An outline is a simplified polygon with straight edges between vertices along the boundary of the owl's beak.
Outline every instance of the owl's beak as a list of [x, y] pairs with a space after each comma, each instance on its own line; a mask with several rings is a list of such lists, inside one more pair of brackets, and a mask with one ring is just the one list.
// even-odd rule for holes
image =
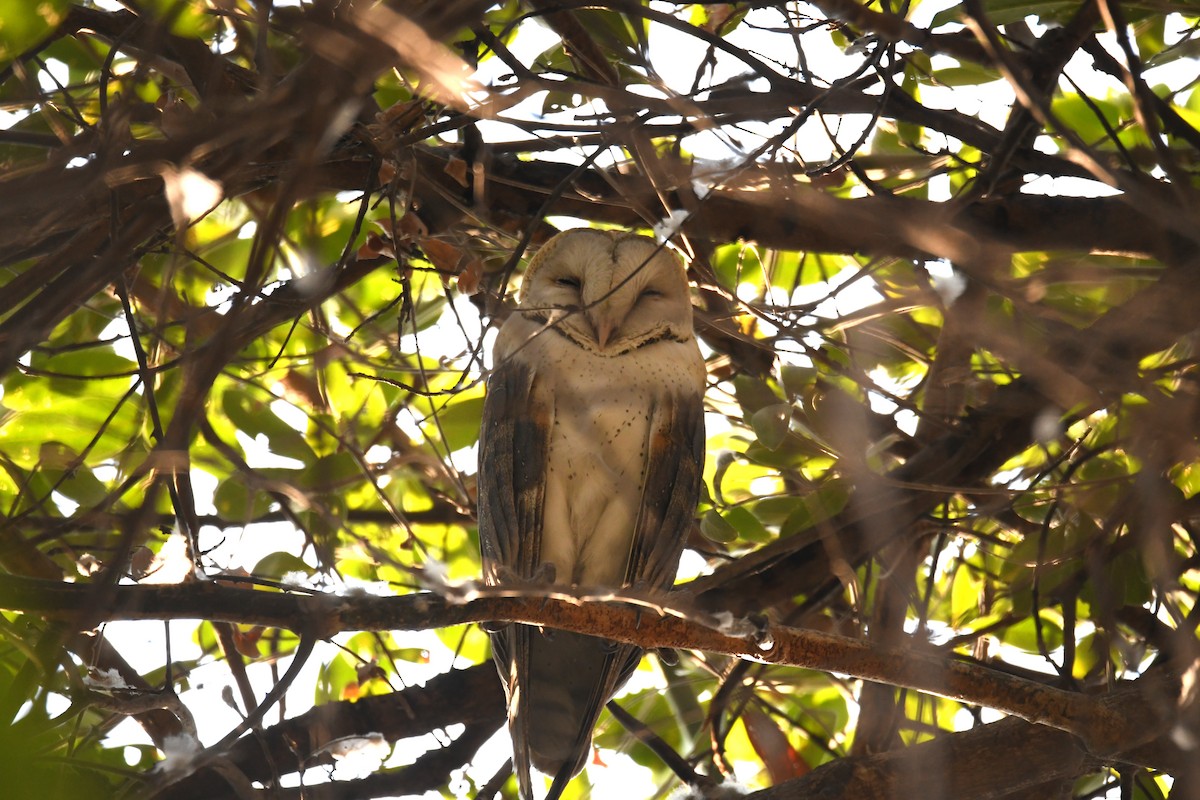
[[599, 347], [602, 351], [606, 348], [607, 344], [611, 338], [615, 328], [616, 327], [606, 321], [602, 321], [597, 327], [597, 339]]
[[596, 334], [596, 339], [600, 350], [604, 350], [619, 326], [610, 313], [605, 313], [605, 308], [601, 307], [588, 314], [589, 319]]

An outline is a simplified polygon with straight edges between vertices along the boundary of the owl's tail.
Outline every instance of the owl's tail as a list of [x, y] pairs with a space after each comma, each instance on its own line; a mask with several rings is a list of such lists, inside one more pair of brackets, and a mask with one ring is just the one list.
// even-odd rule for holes
[[496, 649], [498, 665], [509, 689], [509, 725], [514, 747], [514, 765], [523, 800], [534, 800], [529, 772], [530, 765], [555, 779], [545, 800], [557, 800], [567, 783], [582, 769], [590, 753], [593, 729], [604, 706], [636, 666], [641, 650], [599, 638], [565, 631], [541, 630], [531, 626], [513, 625], [494, 635], [507, 640]]

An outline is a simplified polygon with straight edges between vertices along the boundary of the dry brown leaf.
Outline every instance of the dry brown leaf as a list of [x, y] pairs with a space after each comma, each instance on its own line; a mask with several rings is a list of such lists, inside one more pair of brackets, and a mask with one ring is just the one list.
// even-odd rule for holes
[[425, 237], [420, 240], [420, 246], [430, 261], [437, 269], [445, 282], [449, 277], [458, 275], [461, 271], [461, 264], [464, 260], [464, 254], [457, 246], [431, 237]]
[[459, 274], [457, 284], [458, 291], [463, 294], [469, 296], [476, 294], [479, 290], [484, 270], [482, 262], [477, 258], [471, 256]]
[[368, 233], [366, 239], [356, 252], [356, 257], [360, 260], [367, 260], [383, 256], [395, 258], [394, 248], [390, 239], [375, 233]]
[[378, 180], [381, 185], [389, 185], [395, 177], [398, 171], [395, 162], [390, 160], [383, 160], [380, 165], [379, 169], [377, 173]]
[[261, 655], [257, 646], [265, 630], [262, 626], [256, 626], [246, 630], [238, 626], [234, 626], [232, 634], [232, 638], [237, 650], [240, 654], [249, 658], [257, 658]]
[[769, 774], [773, 785], [804, 775], [809, 771], [809, 767], [791, 745], [786, 736], [774, 719], [756, 707], [748, 706], [745, 711], [742, 718], [752, 747], [761, 759]]

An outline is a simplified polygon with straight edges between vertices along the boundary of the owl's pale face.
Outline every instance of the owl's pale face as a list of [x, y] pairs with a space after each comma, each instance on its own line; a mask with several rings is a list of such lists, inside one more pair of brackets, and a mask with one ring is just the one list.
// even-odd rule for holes
[[661, 338], [686, 341], [692, 338], [692, 312], [684, 268], [671, 251], [658, 247], [652, 239], [622, 232], [575, 229], [556, 235], [537, 253], [526, 272], [519, 305], [528, 315], [550, 321], [579, 346], [606, 355], [617, 355]]

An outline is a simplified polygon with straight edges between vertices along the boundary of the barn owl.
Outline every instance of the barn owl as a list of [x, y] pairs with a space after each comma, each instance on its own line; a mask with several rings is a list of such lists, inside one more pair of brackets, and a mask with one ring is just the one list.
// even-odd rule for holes
[[[517, 309], [499, 330], [485, 403], [479, 453], [479, 530], [485, 583], [504, 584], [665, 588], [673, 582], [683, 544], [695, 514], [704, 455], [703, 392], [707, 373], [695, 338], [685, 270], [677, 258], [650, 239], [627, 233], [577, 229], [554, 236], [531, 261], [524, 276]], [[507, 692], [515, 768], [522, 798], [532, 800], [530, 765], [553, 778], [547, 800], [555, 800], [589, 756], [593, 729], [601, 710], [639, 663], [641, 649], [591, 636], [515, 624], [492, 632], [494, 656]]]

